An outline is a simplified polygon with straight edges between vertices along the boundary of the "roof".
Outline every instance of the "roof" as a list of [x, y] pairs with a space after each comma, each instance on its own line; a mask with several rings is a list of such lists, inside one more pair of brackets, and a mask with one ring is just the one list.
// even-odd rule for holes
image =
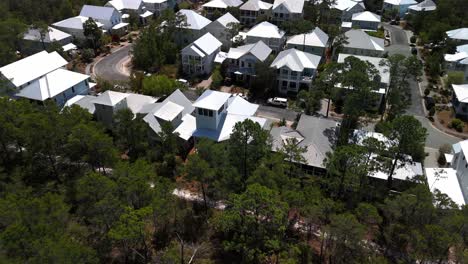
[[184, 107], [169, 101], [164, 103], [163, 103], [161, 107], [156, 111], [154, 113], [155, 116], [163, 120], [167, 121], [171, 121], [175, 118], [183, 111]]
[[292, 36], [287, 40], [287, 44], [300, 45], [319, 47], [326, 47], [329, 38], [327, 34], [324, 32], [318, 27], [317, 26], [314, 30], [309, 33], [301, 34]]
[[205, 91], [193, 104], [194, 107], [199, 108], [207, 109], [216, 111], [220, 109], [222, 105], [226, 102], [231, 95], [230, 93], [221, 92], [217, 91], [209, 90], [205, 90]]
[[316, 69], [320, 63], [321, 57], [317, 55], [312, 54], [294, 49], [289, 49], [287, 50], [281, 51], [272, 63], [270, 67], [273, 67], [277, 69], [285, 66], [294, 71], [302, 72], [305, 68], [312, 69]]
[[256, 112], [259, 106], [260, 105], [250, 103], [241, 97], [239, 96], [233, 96], [228, 99], [228, 104], [227, 113], [232, 114], [242, 115], [249, 116], [253, 116]]
[[141, 13], [140, 17], [145, 18], [147, 18], [153, 15], [153, 13], [147, 10], [142, 14]]
[[178, 11], [178, 14], [181, 14], [186, 16], [187, 27], [185, 28], [191, 29], [200, 30], [212, 22], [212, 21], [199, 14], [192, 10], [182, 9]]
[[267, 46], [263, 41], [258, 41], [257, 43], [253, 44], [249, 44], [237, 47], [238, 48], [230, 48], [227, 57], [231, 59], [237, 59], [249, 53], [256, 57], [259, 60], [263, 62], [270, 55], [272, 51], [272, 49]]
[[236, 124], [240, 122], [242, 122], [248, 119], [253, 121], [257, 123], [263, 128], [266, 123], [267, 120], [263, 118], [250, 116], [233, 114], [228, 113], [223, 123], [223, 125], [220, 131], [219, 136], [216, 141], [221, 141], [228, 140], [233, 131]]
[[79, 73], [66, 70], [61, 68], [49, 73], [42, 77], [34, 81], [18, 92], [16, 96], [27, 98], [35, 100], [43, 101], [47, 99], [52, 98], [61, 93], [69, 89], [73, 86], [80, 83], [89, 78], [90, 76]]
[[157, 100], [157, 98], [145, 95], [132, 93], [127, 93], [128, 96], [126, 98], [127, 107], [135, 114], [140, 113], [141, 109], [142, 109], [147, 105], [155, 103]]
[[125, 27], [129, 25], [129, 23], [119, 23], [115, 25], [112, 27], [112, 30], [117, 30]]
[[340, 53], [337, 62], [339, 63], [343, 63], [347, 57], [351, 57], [351, 56], [359, 59], [362, 61], [366, 61], [374, 65], [377, 70], [379, 71], [379, 74], [381, 78], [381, 82], [386, 84], [390, 84], [390, 70], [388, 66], [382, 66], [381, 67], [380, 62], [385, 61], [389, 61], [386, 59], [377, 57], [363, 56], [354, 55], [348, 54], [344, 54]]
[[384, 49], [384, 39], [373, 37], [369, 35], [362, 30], [358, 29], [352, 29], [344, 33], [347, 38], [348, 44], [344, 44], [343, 46], [345, 47], [361, 49], [383, 51]]
[[367, 11], [363, 11], [365, 12], [356, 13], [352, 15], [352, 20], [357, 21], [362, 21], [377, 22], [381, 22], [381, 17], [378, 15], [374, 13]]
[[285, 34], [285, 32], [279, 29], [277, 26], [266, 21], [265, 21], [258, 24], [249, 30], [246, 34], [249, 36], [264, 38], [282, 38]]
[[203, 6], [203, 7], [222, 8], [224, 9], [230, 7], [237, 7], [241, 5], [242, 5], [243, 2], [239, 0], [213, 0], [201, 6]]
[[413, 10], [414, 11], [433, 11], [437, 8], [435, 3], [431, 0], [424, 0], [418, 4], [410, 6], [409, 9]]
[[[88, 17], [80, 16], [76, 16], [51, 24], [54, 26], [65, 28], [77, 29], [82, 30], [83, 28], [83, 24], [90, 18]], [[102, 27], [104, 25], [103, 24], [97, 21], [95, 21], [98, 27]]]
[[174, 131], [174, 133], [178, 133], [179, 137], [185, 140], [189, 140], [192, 136], [196, 129], [196, 118], [190, 114], [186, 114], [186, 115], [182, 117], [182, 122]]
[[468, 103], [468, 84], [460, 85], [452, 84], [452, 87], [457, 98], [457, 100], [463, 103]]
[[229, 23], [240, 23], [240, 21], [238, 20], [228, 12], [227, 13], [220, 17], [215, 21], [217, 21], [222, 25], [227, 28]]
[[468, 157], [468, 140], [464, 140], [462, 141], [461, 141], [458, 143], [464, 156], [467, 157]]
[[452, 39], [463, 40], [468, 40], [468, 28], [461, 28], [452, 30], [446, 32], [447, 36]]
[[384, 0], [384, 3], [387, 3], [395, 6], [404, 5], [413, 5], [417, 4], [417, 2], [413, 0]]
[[120, 10], [125, 9], [138, 10], [142, 4], [142, 0], [111, 0], [107, 3], [111, 5], [116, 9], [120, 11]]
[[267, 2], [265, 2], [258, 0], [249, 0], [243, 4], [240, 8], [240, 10], [246, 10], [253, 11], [266, 10], [271, 9], [273, 5]]
[[63, 51], [66, 52], [72, 50], [76, 50], [77, 48], [77, 46], [72, 43], [68, 43], [68, 44], [62, 46]]
[[275, 9], [281, 5], [282, 5], [291, 13], [302, 13], [304, 5], [304, 0], [275, 0], [273, 4], [273, 9]]
[[65, 103], [64, 107], [70, 107], [74, 105], [77, 105], [84, 109], [86, 109], [90, 114], [94, 114], [95, 110], [95, 106], [93, 102], [95, 100], [96, 96], [86, 95], [76, 95]]
[[201, 57], [203, 57], [211, 54], [217, 50], [222, 46], [222, 43], [215, 37], [210, 33], [206, 33], [206, 34], [196, 40], [183, 49], [183, 52], [188, 50], [189, 49], [193, 51], [199, 55]]
[[126, 93], [117, 92], [108, 90], [96, 97], [96, 99], [92, 102], [95, 104], [105, 105], [110, 106], [114, 106], [124, 99], [129, 95]]
[[359, 5], [362, 6], [363, 10], [365, 10], [365, 7], [362, 1], [348, 0], [336, 0], [336, 2], [333, 6], [332, 4], [332, 8], [337, 9], [343, 11], [347, 11], [354, 7], [355, 5]]
[[[69, 34], [59, 30], [52, 27], [48, 27], [48, 30], [45, 35], [44, 42], [46, 43], [50, 43], [56, 41], [60, 41], [68, 38], [72, 38], [73, 37]], [[24, 35], [23, 39], [28, 40], [37, 41], [41, 41], [41, 34], [39, 29], [31, 28], [29, 28], [29, 29]]]
[[[404, 181], [405, 180], [410, 180], [417, 176], [423, 175], [424, 173], [423, 172], [421, 163], [417, 162], [407, 162], [403, 163], [402, 161], [397, 161], [397, 165], [393, 173], [392, 178]], [[378, 179], [387, 180], [389, 177], [389, 173], [388, 171], [378, 170], [380, 171], [375, 171], [369, 174], [369, 177], [378, 178]], [[375, 159], [377, 158], [377, 154], [372, 154], [370, 159]]]
[[431, 192], [435, 192], [435, 190], [438, 190], [442, 193], [446, 194], [449, 198], [460, 206], [467, 204], [467, 202], [464, 198], [457, 176], [457, 172], [452, 168], [426, 168], [425, 171], [429, 188]]
[[111, 19], [113, 14], [116, 10], [115, 8], [109, 7], [98, 6], [90, 5], [84, 5], [81, 10], [80, 14], [78, 15], [85, 17], [90, 17], [96, 19], [110, 20]]
[[351, 142], [358, 145], [363, 146], [366, 139], [368, 139], [372, 138], [378, 140], [378, 141], [383, 143], [384, 146], [388, 148], [392, 146], [394, 144], [391, 140], [381, 133], [363, 130], [359, 130], [357, 129], [353, 131], [353, 136]]
[[216, 63], [223, 63], [226, 58], [228, 57], [228, 53], [227, 52], [223, 52], [221, 51], [217, 53], [215, 58], [214, 61]]
[[60, 56], [57, 52], [48, 53], [47, 51], [43, 51], [4, 66], [0, 68], [0, 71], [4, 77], [8, 79], [17, 87], [23, 85], [59, 68], [64, 67], [68, 62]]

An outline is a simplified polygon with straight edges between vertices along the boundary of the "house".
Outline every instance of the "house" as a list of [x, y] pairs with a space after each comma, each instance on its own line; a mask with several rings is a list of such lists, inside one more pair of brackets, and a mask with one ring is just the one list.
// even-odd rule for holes
[[63, 47], [64, 46], [72, 43], [73, 36], [65, 32], [59, 30], [52, 27], [48, 27], [47, 31], [42, 37], [40, 29], [31, 27], [27, 31], [23, 36], [22, 49], [21, 47], [22, 52], [27, 54], [36, 53], [41, 50], [45, 50], [45, 49], [49, 48], [52, 43], [57, 43]]
[[268, 57], [272, 51], [266, 44], [259, 40], [256, 44], [249, 44], [230, 49], [227, 55], [227, 63], [228, 67], [227, 70], [230, 75], [232, 79], [250, 84], [251, 80], [255, 75], [255, 65], [260, 62], [264, 62]]
[[449, 198], [459, 206], [467, 205], [468, 201], [468, 163], [467, 159], [468, 151], [468, 141], [466, 140], [452, 145], [452, 151], [451, 155], [445, 155], [448, 157], [453, 159], [447, 161], [451, 166], [447, 168], [427, 168], [425, 169], [427, 184], [431, 192], [436, 192], [436, 190], [447, 195]]
[[468, 84], [460, 85], [452, 84], [453, 91], [454, 91], [452, 99], [453, 106], [457, 117], [459, 117], [465, 120], [468, 120]]
[[331, 6], [331, 10], [336, 13], [338, 13], [337, 17], [341, 17], [341, 22], [350, 22], [353, 14], [362, 12], [366, 10], [363, 1], [359, 0], [336, 0], [336, 2]]
[[468, 44], [468, 28], [458, 28], [460, 29], [456, 29], [448, 31], [446, 33], [449, 39], [450, 39], [457, 43], [462, 44]]
[[386, 12], [390, 12], [395, 9], [400, 18], [404, 17], [407, 12], [408, 12], [409, 7], [418, 4], [415, 0], [384, 0], [383, 5], [383, 11]]
[[210, 24], [212, 21], [199, 14], [192, 10], [182, 9], [176, 14], [186, 16], [186, 24], [182, 28], [185, 30], [181, 30], [176, 36], [176, 41], [179, 45], [186, 44], [190, 43], [199, 38], [206, 33], [206, 26]]
[[156, 16], [160, 16], [164, 10], [174, 8], [176, 2], [171, 0], [143, 0], [143, 3], [146, 10], [152, 13]]
[[133, 13], [139, 15], [143, 14], [145, 12], [145, 8], [142, 0], [110, 0], [104, 5], [107, 7], [113, 7], [123, 15], [124, 14], [128, 14]]
[[378, 15], [374, 13], [367, 11], [363, 11], [365, 12], [356, 13], [352, 15], [352, 28], [358, 28], [366, 30], [372, 30], [377, 31], [381, 21], [381, 17]]
[[270, 67], [276, 69], [277, 73], [277, 85], [278, 89], [281, 94], [290, 94], [295, 95], [302, 89], [310, 89], [314, 77], [315, 77], [317, 68], [321, 60], [321, 56], [316, 55], [297, 50], [298, 49], [286, 49], [288, 50], [281, 51], [272, 63]]
[[[83, 24], [89, 19], [89, 17], [79, 16], [75, 16], [52, 24], [52, 26], [71, 35], [75, 38], [80, 40], [85, 39], [84, 32]], [[98, 27], [102, 29], [104, 25], [98, 21], [95, 21]]]
[[23, 98], [42, 103], [47, 100], [54, 100], [60, 107], [69, 99], [77, 95], [85, 95], [94, 84], [89, 82], [89, 76], [87, 75], [66, 70], [65, 66], [69, 63], [56, 52], [48, 53], [47, 51], [43, 51], [7, 65], [0, 68], [2, 79], [7, 80], [7, 86], [12, 90], [12, 96], [18, 98]]
[[305, 151], [302, 155], [304, 162], [300, 164], [303, 169], [314, 175], [321, 174], [325, 174], [326, 168], [324, 163], [328, 152], [332, 152], [337, 140], [337, 136], [339, 132], [339, 128], [340, 124], [331, 119], [321, 118], [302, 114], [295, 129], [284, 126], [280, 127], [273, 127], [270, 131], [272, 142], [272, 150], [276, 152], [281, 151], [287, 143], [293, 139], [299, 147], [305, 148]]
[[257, 21], [257, 17], [262, 17], [266, 20], [270, 17], [271, 13], [272, 4], [259, 0], [249, 0], [246, 2], [239, 8], [240, 12], [240, 22], [244, 25], [250, 26], [255, 24]]
[[76, 95], [68, 100], [64, 105], [64, 109], [66, 107], [71, 107], [75, 105], [80, 107], [88, 111], [91, 115], [95, 115], [95, 106], [93, 102], [96, 98], [96, 96], [90, 95]]
[[464, 83], [468, 83], [468, 44], [463, 45], [457, 46], [456, 51], [458, 51], [454, 54], [445, 54], [444, 58], [445, 60], [445, 68], [449, 71], [456, 71], [463, 72], [464, 74]]
[[184, 73], [188, 75], [196, 75], [211, 74], [213, 67], [213, 62], [216, 55], [220, 50], [222, 43], [209, 33], [206, 34], [187, 46], [181, 51], [182, 63], [182, 68]]
[[285, 32], [279, 29], [277, 26], [265, 21], [258, 24], [251, 29], [246, 33], [246, 38], [245, 40], [247, 44], [257, 43], [260, 40], [270, 47], [275, 53], [281, 51], [285, 41]]
[[285, 21], [296, 20], [302, 18], [303, 16], [304, 0], [275, 0], [273, 4], [271, 20], [276, 23], [280, 23]]
[[348, 54], [368, 56], [375, 57], [381, 57], [384, 53], [384, 39], [379, 38], [370, 36], [364, 31], [360, 29], [352, 29], [344, 33], [348, 43], [344, 44], [341, 50], [343, 54], [344, 53]]
[[84, 17], [89, 17], [102, 24], [102, 27], [104, 30], [111, 31], [113, 28], [115, 26], [122, 23], [121, 15], [115, 8], [111, 7], [94, 6], [90, 5], [84, 5], [81, 10], [80, 15]]
[[220, 41], [221, 41], [224, 47], [230, 47], [231, 45], [231, 39], [238, 33], [231, 35], [231, 33], [230, 32], [232, 28], [231, 27], [235, 25], [241, 23], [237, 19], [228, 12], [206, 26], [206, 31], [210, 33]]
[[203, 8], [206, 12], [208, 17], [213, 18], [216, 13], [216, 12], [220, 15], [226, 13], [227, 9], [227, 8], [232, 7], [236, 8], [242, 5], [244, 3], [240, 0], [212, 0], [202, 5]]
[[412, 13], [426, 12], [435, 11], [437, 8], [436, 4], [431, 0], [425, 0], [415, 5], [410, 6], [408, 9], [409, 12]]
[[289, 38], [286, 43], [286, 48], [288, 49], [292, 48], [297, 49], [302, 51], [320, 56], [324, 56], [328, 42], [329, 36], [319, 28], [317, 26], [314, 30], [308, 33], [295, 35]]

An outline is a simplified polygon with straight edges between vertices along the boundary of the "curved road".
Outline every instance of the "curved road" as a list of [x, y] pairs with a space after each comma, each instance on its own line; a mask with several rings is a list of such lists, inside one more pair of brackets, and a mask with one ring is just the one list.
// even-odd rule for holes
[[94, 65], [93, 72], [95, 76], [102, 78], [109, 81], [127, 81], [130, 76], [123, 71], [123, 65], [129, 58], [129, 54], [131, 49], [131, 45], [123, 47], [101, 59]]

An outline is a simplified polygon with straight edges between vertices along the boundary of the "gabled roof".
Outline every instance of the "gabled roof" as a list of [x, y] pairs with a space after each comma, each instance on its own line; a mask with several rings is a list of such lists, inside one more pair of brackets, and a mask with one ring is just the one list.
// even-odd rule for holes
[[265, 21], [258, 24], [251, 29], [246, 33], [248, 38], [248, 36], [250, 36], [264, 38], [282, 38], [285, 34], [285, 32], [281, 30], [275, 25]]
[[446, 32], [447, 36], [452, 39], [463, 40], [468, 40], [468, 28], [461, 28], [452, 30]]
[[98, 96], [97, 97], [93, 102], [95, 104], [105, 105], [110, 106], [114, 106], [120, 102], [128, 96], [130, 94], [118, 92], [108, 90]]
[[188, 51], [189, 50], [190, 50], [196, 53], [201, 57], [204, 57], [211, 54], [221, 47], [222, 45], [223, 44], [210, 33], [207, 33], [187, 46], [182, 50], [183, 53]]
[[128, 95], [126, 98], [126, 103], [128, 108], [135, 114], [141, 113], [140, 111], [146, 107], [144, 106], [150, 105], [156, 102], [157, 98], [150, 96], [139, 94], [131, 93], [127, 93]]
[[237, 7], [241, 5], [242, 5], [243, 2], [239, 0], [213, 0], [201, 6], [205, 7], [220, 8], [225, 9], [229, 7]]
[[358, 5], [362, 6], [363, 10], [365, 10], [365, 7], [362, 1], [348, 0], [336, 0], [336, 3], [333, 5], [332, 6], [333, 9], [337, 9], [343, 11], [347, 11], [351, 9], [356, 5]]
[[171, 121], [184, 110], [184, 107], [174, 103], [170, 101], [166, 101], [168, 102], [162, 103], [161, 107], [154, 112], [154, 115], [159, 118], [166, 121]]
[[431, 192], [435, 192], [435, 190], [439, 190], [442, 193], [448, 195], [451, 200], [460, 206], [462, 206], [468, 203], [465, 199], [457, 176], [457, 171], [452, 168], [426, 168], [425, 171], [427, 182]]
[[457, 100], [463, 103], [468, 103], [468, 84], [459, 85], [453, 84], [452, 83], [452, 87], [457, 98]]
[[373, 37], [372, 37], [366, 33], [362, 30], [358, 29], [352, 29], [344, 33], [347, 38], [348, 44], [345, 44], [342, 46], [347, 47], [360, 49], [375, 50], [383, 51], [384, 49], [384, 39]]
[[200, 30], [212, 22], [212, 21], [199, 14], [192, 10], [182, 9], [177, 13], [187, 16], [186, 17], [187, 27], [185, 28], [191, 29]]
[[224, 105], [228, 99], [232, 95], [229, 93], [222, 92], [210, 90], [206, 90], [193, 104], [194, 107], [199, 108], [207, 109], [216, 111], [220, 109], [222, 105]]
[[273, 5], [273, 9], [275, 9], [281, 5], [282, 5], [291, 13], [302, 13], [303, 11], [304, 4], [304, 0], [275, 0]]
[[109, 7], [98, 6], [90, 5], [84, 5], [81, 10], [80, 15], [81, 16], [86, 17], [90, 17], [94, 19], [97, 19], [110, 20], [113, 14], [116, 10], [115, 8]]
[[92, 104], [92, 101], [95, 100], [96, 96], [88, 95], [76, 95], [65, 103], [64, 107], [70, 107], [74, 105], [77, 105], [84, 109], [89, 110], [87, 111], [91, 114], [94, 114], [95, 110], [95, 106], [93, 102]]
[[436, 4], [431, 0], [424, 0], [418, 4], [410, 6], [409, 9], [416, 11], [433, 11], [437, 9]]
[[355, 21], [362, 21], [377, 22], [381, 22], [381, 17], [378, 15], [374, 13], [367, 11], [363, 11], [365, 12], [356, 13], [352, 15], [352, 20]]
[[260, 0], [249, 0], [243, 4], [240, 8], [240, 10], [256, 11], [263, 10], [267, 10], [271, 8], [272, 8], [273, 5], [267, 2], [264, 2]]
[[17, 87], [23, 85], [57, 69], [63, 67], [67, 64], [67, 61], [60, 56], [57, 52], [48, 53], [47, 51], [43, 51], [7, 65], [0, 68], [0, 71], [2, 75], [13, 83]]
[[302, 72], [305, 68], [312, 69], [316, 69], [320, 63], [321, 57], [316, 55], [297, 50], [298, 49], [289, 49], [280, 52], [273, 62], [272, 61], [271, 67], [278, 69], [287, 66], [290, 70], [295, 71]]
[[[82, 30], [83, 28], [83, 24], [90, 18], [88, 17], [80, 16], [76, 16], [51, 24], [54, 26], [65, 28], [77, 29]], [[103, 24], [97, 21], [95, 21], [98, 27], [102, 27], [104, 25]]]
[[[45, 35], [44, 42], [46, 43], [50, 43], [56, 41], [60, 41], [64, 39], [71, 38], [73, 37], [69, 34], [59, 30], [52, 27], [48, 27], [48, 30]], [[41, 34], [39, 30], [40, 29], [30, 28], [29, 29], [24, 35], [23, 39], [28, 40], [37, 41], [41, 41]]]
[[142, 4], [142, 0], [111, 0], [107, 3], [111, 5], [116, 9], [119, 10], [119, 11], [124, 9], [137, 10], [139, 9]]
[[232, 114], [242, 115], [249, 116], [253, 116], [256, 112], [259, 106], [259, 105], [251, 103], [239, 96], [233, 96], [228, 99], [228, 104], [227, 113]]
[[324, 32], [318, 27], [317, 26], [314, 30], [309, 33], [301, 34], [292, 36], [287, 40], [287, 44], [300, 45], [319, 47], [326, 47], [329, 38], [327, 34]]
[[468, 44], [464, 45], [462, 45], [457, 47], [457, 52], [454, 54], [445, 54], [444, 57], [445, 61], [452, 62], [456, 62], [462, 64], [468, 64]]
[[343, 63], [347, 57], [355, 57], [361, 60], [362, 61], [366, 61], [374, 65], [375, 67], [379, 72], [380, 78], [381, 76], [381, 82], [386, 84], [390, 84], [390, 70], [388, 66], [381, 66], [380, 63], [382, 61], [387, 61], [387, 59], [377, 57], [363, 56], [354, 55], [348, 54], [344, 54], [340, 53], [337, 60], [338, 63]]
[[258, 41], [257, 43], [253, 44], [249, 44], [237, 47], [238, 48], [230, 48], [227, 57], [231, 59], [237, 59], [249, 53], [256, 57], [258, 59], [263, 62], [271, 53], [272, 49], [267, 46], [263, 41]]
[[417, 2], [413, 0], [384, 0], [384, 2], [395, 6], [404, 5], [413, 5], [417, 4]]
[[238, 20], [228, 12], [227, 13], [220, 17], [215, 21], [217, 21], [222, 25], [227, 28], [229, 23], [240, 23], [240, 21]]

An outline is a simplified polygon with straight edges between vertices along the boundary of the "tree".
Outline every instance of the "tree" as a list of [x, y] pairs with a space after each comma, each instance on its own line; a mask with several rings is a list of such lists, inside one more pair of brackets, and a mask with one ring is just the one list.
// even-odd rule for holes
[[113, 130], [116, 140], [117, 145], [124, 151], [128, 151], [128, 155], [132, 158], [135, 159], [144, 154], [145, 154], [148, 147], [148, 141], [147, 124], [140, 118], [134, 118], [134, 114], [128, 109], [122, 109], [117, 112], [114, 117], [114, 123]]
[[94, 18], [90, 18], [84, 22], [83, 25], [83, 33], [86, 38], [90, 40], [91, 40], [93, 48], [96, 50], [99, 46], [98, 42], [101, 39], [102, 33], [101, 29], [99, 28], [97, 24], [93, 19]]
[[270, 66], [274, 59], [274, 56], [269, 56], [265, 61], [261, 62], [257, 62], [255, 65], [255, 76], [250, 87], [250, 92], [253, 97], [260, 98], [271, 93], [275, 86], [276, 74], [275, 69], [271, 68]]
[[298, 19], [300, 20], [295, 20], [287, 21], [283, 22], [281, 26], [285, 30], [288, 35], [292, 35], [303, 34], [311, 31], [314, 27], [314, 23], [310, 21], [302, 19]]
[[33, 28], [39, 31], [40, 39], [42, 46], [43, 50], [46, 50], [45, 39], [49, 33], [49, 29], [47, 24], [39, 22], [35, 24], [34, 23]]
[[318, 90], [322, 93], [324, 97], [328, 99], [327, 102], [327, 108], [326, 117], [330, 116], [329, 115], [330, 106], [333, 95], [334, 96], [336, 88], [340, 80], [340, 76], [339, 72], [340, 68], [340, 65], [336, 63], [327, 63], [324, 69], [319, 75], [316, 79], [315, 84]]
[[211, 77], [212, 81], [211, 85], [209, 86], [213, 89], [219, 89], [222, 84], [223, 80], [223, 77], [221, 73], [221, 69], [219, 65], [216, 65], [214, 69]]
[[185, 170], [188, 179], [198, 181], [200, 187], [201, 187], [205, 211], [207, 214], [208, 208], [207, 197], [207, 193], [206, 186], [210, 186], [209, 182], [212, 182], [214, 174], [212, 169], [210, 168], [208, 163], [204, 160], [197, 154], [189, 155], [188, 161], [185, 166]]
[[301, 170], [300, 165], [305, 163], [306, 161], [303, 155], [307, 152], [307, 148], [299, 146], [299, 141], [295, 138], [288, 138], [290, 139], [286, 139], [286, 141], [283, 145], [281, 152], [284, 156], [287, 163], [288, 169], [289, 171], [288, 176], [291, 178]]
[[171, 79], [165, 75], [152, 75], [143, 79], [143, 93], [146, 95], [155, 96], [160, 97], [169, 95], [177, 89], [180, 88], [177, 86], [179, 86], [177, 82], [173, 79]]
[[302, 90], [298, 93], [297, 98], [298, 102], [298, 106], [304, 109], [304, 113], [307, 115], [311, 115], [315, 114], [315, 112], [320, 110], [321, 106], [321, 97], [318, 91], [312, 91]]

